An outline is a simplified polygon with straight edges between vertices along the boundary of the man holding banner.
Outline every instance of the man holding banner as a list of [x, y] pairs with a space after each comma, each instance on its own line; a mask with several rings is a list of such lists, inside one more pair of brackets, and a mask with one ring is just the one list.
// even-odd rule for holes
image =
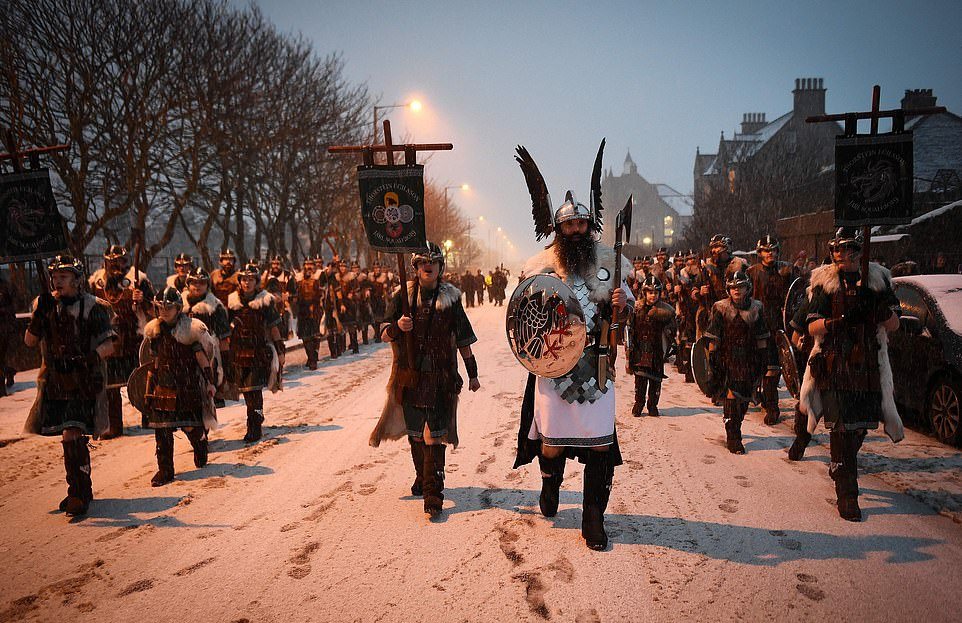
[[91, 466], [87, 435], [94, 434], [105, 419], [104, 372], [103, 359], [113, 353], [113, 343], [116, 335], [111, 324], [111, 312], [108, 305], [91, 294], [82, 292], [83, 266], [79, 260], [67, 255], [59, 255], [52, 260], [48, 268], [52, 291], [43, 293], [34, 301], [34, 309], [23, 342], [29, 347], [41, 346], [42, 361], [37, 380], [38, 393], [24, 429], [28, 433], [50, 436], [62, 435], [62, 441], [68, 491], [58, 508], [69, 516], [85, 515], [92, 499]]

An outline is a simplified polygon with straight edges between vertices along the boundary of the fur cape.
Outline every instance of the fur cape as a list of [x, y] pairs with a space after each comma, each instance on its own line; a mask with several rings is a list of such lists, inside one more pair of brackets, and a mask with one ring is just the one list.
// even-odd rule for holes
[[[616, 261], [614, 249], [600, 243], [596, 245], [596, 263], [589, 268], [583, 276], [589, 289], [591, 298], [598, 304], [609, 300], [609, 289], [613, 288], [611, 281], [614, 275], [615, 262], [620, 260], [622, 268], [621, 273], [623, 279], [633, 273], [633, 268], [626, 258], [619, 256]], [[528, 277], [536, 274], [547, 273], [553, 273], [563, 280], [569, 276], [558, 256], [560, 245], [553, 244], [528, 260], [522, 270], [522, 274]], [[606, 281], [599, 280], [599, 273], [603, 268], [609, 275]], [[627, 290], [630, 300], [630, 289]]]
[[730, 298], [727, 298], [714, 303], [713, 308], [718, 310], [726, 320], [733, 320], [736, 315], [740, 315], [745, 322], [750, 326], [758, 321], [763, 307], [762, 303], [756, 299], [751, 299], [749, 306], [745, 309], [737, 309]]
[[[880, 347], [878, 353], [882, 402], [883, 430], [896, 444], [904, 438], [904, 428], [894, 400], [894, 382], [888, 354], [888, 338], [886, 330], [879, 324], [876, 336]], [[806, 368], [800, 392], [799, 408], [808, 418], [808, 431], [813, 434], [822, 415], [823, 406], [820, 392], [815, 385], [810, 365]], [[828, 263], [813, 270], [807, 290], [807, 297], [810, 302], [815, 287], [821, 287], [823, 291], [829, 294], [835, 293], [840, 286], [837, 266]], [[891, 288], [891, 277], [889, 271], [877, 263], [870, 263], [868, 287], [875, 292], [881, 292]], [[823, 340], [822, 336], [814, 336], [814, 345], [808, 359], [820, 352]]]
[[[266, 341], [272, 353], [271, 367], [267, 387], [273, 394], [281, 390], [280, 366], [278, 356], [272, 340], [267, 334]], [[258, 310], [274, 305], [274, 297], [268, 292], [264, 290], [260, 290], [248, 304], [251, 309]], [[243, 306], [240, 297], [240, 291], [234, 291], [228, 295], [228, 309], [234, 311], [240, 310]], [[238, 390], [235, 388], [230, 388], [230, 394], [233, 395]]]
[[[369, 438], [369, 444], [376, 449], [383, 440], [397, 440], [407, 436], [407, 429], [404, 418], [402, 405], [397, 401], [399, 369], [398, 362], [403, 353], [396, 340], [391, 345], [393, 356], [390, 376], [386, 388], [386, 396], [381, 415]], [[440, 311], [449, 308], [461, 299], [462, 292], [450, 282], [441, 281], [438, 286], [439, 290], [434, 309]], [[459, 441], [457, 423], [458, 396], [456, 394], [451, 397], [451, 414], [447, 429], [449, 433], [440, 441], [457, 448]], [[407, 289], [410, 302], [413, 308], [414, 282], [408, 281]], [[419, 287], [418, 303], [424, 303], [423, 292]], [[382, 330], [391, 323], [383, 323], [378, 330]], [[456, 349], [453, 335], [451, 349]], [[400, 290], [399, 286], [395, 291], [395, 296]]]
[[[46, 366], [46, 359], [43, 357], [37, 376], [37, 394], [24, 425], [23, 432], [27, 434], [41, 434], [42, 423], [41, 418], [44, 389], [47, 377]], [[94, 430], [89, 432], [97, 436], [109, 428], [108, 418], [106, 392], [102, 390], [96, 397], [94, 417]], [[110, 312], [109, 303], [88, 293], [82, 293], [78, 299], [83, 301], [84, 318], [89, 318], [92, 309], [97, 305], [104, 305], [109, 316]], [[76, 318], [80, 310], [80, 305], [76, 303], [67, 309]], [[31, 305], [32, 310], [36, 310], [37, 298]], [[105, 364], [101, 360], [102, 371], [105, 375]], [[41, 351], [45, 353], [45, 346], [41, 343]]]
[[[215, 370], [215, 385], [219, 385], [222, 381], [222, 371], [219, 365], [214, 365], [215, 358], [219, 361], [218, 343], [203, 322], [181, 312], [172, 331], [172, 335], [180, 344], [191, 345], [200, 341], [205, 354]], [[154, 318], [144, 327], [144, 340], [141, 344], [139, 359], [140, 365], [145, 365], [153, 362], [153, 357], [148, 346], [148, 340], [156, 338], [161, 334], [161, 322], [160, 318]], [[216, 410], [212, 397], [206, 397], [203, 408], [203, 419], [205, 427], [210, 430], [217, 428]], [[204, 381], [203, 377], [198, 374], [197, 383], [203, 385]]]
[[180, 276], [175, 273], [174, 274], [168, 275], [165, 282], [166, 286], [165, 287], [176, 287], [176, 279]]
[[192, 305], [190, 305], [188, 291], [182, 292], [183, 310], [186, 313], [191, 311], [195, 311], [200, 314], [212, 316], [218, 307], [223, 307], [223, 304], [212, 292], [208, 291], [203, 299]]

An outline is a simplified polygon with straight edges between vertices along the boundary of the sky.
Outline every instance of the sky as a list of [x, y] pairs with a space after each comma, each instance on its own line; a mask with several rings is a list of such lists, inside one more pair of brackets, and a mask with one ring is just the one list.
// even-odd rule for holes
[[[870, 109], [872, 85], [881, 85], [881, 108], [897, 108], [906, 89], [930, 88], [948, 110], [962, 115], [962, 3], [956, 2], [554, 2], [514, 1], [458, 2], [255, 0], [281, 31], [309, 38], [318, 54], [341, 53], [349, 79], [366, 82], [381, 104], [404, 103], [416, 98], [424, 104], [419, 114], [402, 108], [388, 111], [394, 137], [421, 142], [452, 142], [455, 150], [437, 153], [427, 162], [426, 176], [443, 185], [469, 184], [470, 191], [450, 190], [484, 242], [487, 227], [501, 227], [516, 252], [504, 256], [512, 264], [537, 251], [527, 189], [513, 155], [517, 143], [528, 147], [546, 180], [554, 203], [559, 205], [568, 188], [587, 204], [592, 163], [601, 138], [607, 137], [604, 166], [620, 174], [627, 150], [648, 182], [669, 184], [682, 193], [692, 192], [694, 152], [715, 153], [721, 131], [731, 138], [745, 112], [765, 112], [769, 121], [791, 110], [795, 77], [824, 77], [828, 113]], [[608, 204], [610, 221], [616, 207]]]

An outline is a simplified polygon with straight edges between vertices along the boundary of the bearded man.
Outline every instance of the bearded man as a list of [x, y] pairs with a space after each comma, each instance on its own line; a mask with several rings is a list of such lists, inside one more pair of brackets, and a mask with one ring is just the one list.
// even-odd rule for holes
[[543, 251], [529, 260], [523, 270], [523, 275], [553, 274], [572, 289], [584, 312], [588, 338], [587, 346], [573, 369], [561, 378], [528, 377], [522, 408], [516, 468], [538, 458], [542, 473], [542, 491], [539, 502], [542, 514], [552, 518], [557, 512], [566, 459], [575, 458], [585, 464], [582, 533], [588, 547], [595, 550], [604, 550], [609, 542], [603, 524], [615, 467], [622, 462], [615, 431], [614, 367], [603, 372], [599, 352], [603, 320], [624, 321], [631, 310], [634, 298], [625, 282], [613, 283], [614, 262], [622, 262], [624, 275], [631, 271], [631, 266], [618, 253], [595, 240], [602, 230], [601, 166], [604, 144], [602, 140], [592, 174], [591, 209], [580, 203], [569, 190], [564, 203], [554, 212], [544, 179], [527, 150], [518, 146], [516, 159], [522, 168], [532, 201], [536, 233], [538, 240], [554, 234], [553, 242]]

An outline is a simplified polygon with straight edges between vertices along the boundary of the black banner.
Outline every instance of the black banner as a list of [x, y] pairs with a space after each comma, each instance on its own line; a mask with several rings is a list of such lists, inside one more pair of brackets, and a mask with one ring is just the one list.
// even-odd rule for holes
[[67, 243], [63, 219], [57, 209], [47, 168], [0, 176], [0, 264], [21, 262], [49, 257], [67, 251]]
[[424, 204], [423, 165], [361, 165], [357, 171], [361, 202], [361, 214], [369, 243], [373, 250], [391, 253], [402, 253], [422, 250], [427, 246], [426, 238]]
[[835, 162], [836, 172], [835, 221], [837, 226], [854, 226], [910, 223], [912, 219], [913, 201], [913, 145], [911, 132], [899, 134], [871, 135], [848, 137], [841, 136], [836, 139]]

